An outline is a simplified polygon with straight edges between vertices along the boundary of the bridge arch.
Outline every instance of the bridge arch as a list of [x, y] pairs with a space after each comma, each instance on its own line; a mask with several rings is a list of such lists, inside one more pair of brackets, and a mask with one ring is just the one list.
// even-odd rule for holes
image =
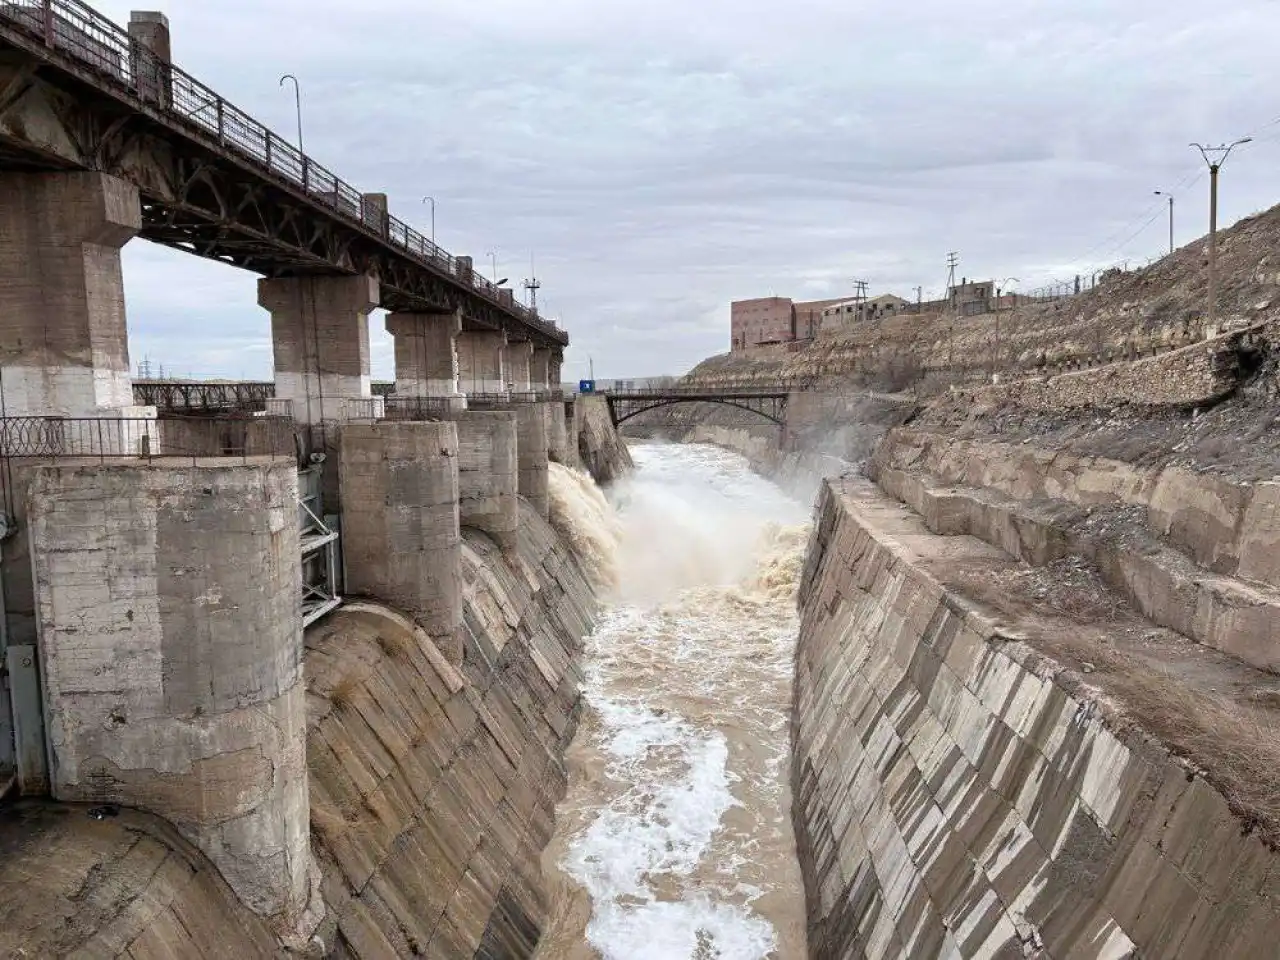
[[648, 411], [686, 403], [712, 403], [744, 410], [781, 427], [785, 425], [786, 395], [738, 396], [718, 396], [707, 394], [691, 395], [637, 396], [617, 395], [608, 395], [607, 399], [612, 421], [616, 427]]

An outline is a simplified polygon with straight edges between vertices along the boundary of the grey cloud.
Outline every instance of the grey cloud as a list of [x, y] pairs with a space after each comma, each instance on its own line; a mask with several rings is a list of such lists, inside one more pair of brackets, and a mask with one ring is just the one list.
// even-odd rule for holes
[[[1262, 132], [1223, 177], [1223, 218], [1239, 217], [1274, 201], [1268, 170], [1277, 160], [1280, 65], [1270, 50], [1280, 22], [1277, 4], [1256, 0], [1210, 5], [1179, 0], [1020, 5], [984, 0], [964, 4], [737, 0], [454, 4], [380, 0], [363, 3], [228, 0], [220, 4], [170, 3], [176, 58], [209, 84], [291, 137], [293, 103], [275, 81], [286, 70], [303, 77], [308, 151], [358, 187], [387, 190], [397, 213], [426, 228], [425, 193], [437, 196], [439, 242], [487, 267], [485, 252], [497, 248], [502, 271], [518, 282], [536, 250], [545, 307], [562, 315], [574, 338], [568, 374], [583, 372], [589, 353], [600, 376], [676, 372], [727, 346], [729, 300], [770, 293], [814, 298], [845, 293], [855, 275], [901, 293], [942, 287], [944, 253], [956, 248], [968, 276], [1020, 276], [1024, 287], [1128, 257], [1145, 259], [1163, 249], [1163, 221], [1134, 233], [1160, 206], [1150, 191], [1187, 185], [1200, 163], [1186, 142]], [[269, 373], [268, 322], [255, 303], [252, 276], [132, 246], [126, 253], [133, 350], [202, 372]], [[1180, 191], [1179, 238], [1185, 243], [1204, 223], [1203, 179]], [[375, 320], [376, 372], [390, 374], [389, 344]], [[103, 7], [122, 20], [130, 5], [114, 0]]]

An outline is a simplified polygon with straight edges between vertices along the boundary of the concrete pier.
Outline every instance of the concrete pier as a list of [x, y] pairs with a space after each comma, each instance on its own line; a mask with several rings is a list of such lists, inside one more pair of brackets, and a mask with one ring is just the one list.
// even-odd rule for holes
[[526, 341], [521, 342], [508, 342], [504, 349], [504, 366], [509, 390], [513, 393], [528, 393], [533, 387], [530, 380], [530, 370], [533, 344]]
[[125, 305], [120, 250], [141, 226], [138, 188], [122, 180], [99, 173], [66, 173], [28, 174], [0, 172], [0, 298], [0, 366], [3, 374], [5, 414], [9, 416], [97, 416], [105, 412], [141, 417], [143, 409], [134, 406], [127, 341]]
[[372, 397], [371, 388], [368, 312], [379, 304], [379, 283], [370, 276], [326, 276], [259, 280], [258, 303], [271, 313], [276, 391], [277, 399], [291, 401], [293, 418], [302, 424], [372, 418], [378, 414], [379, 402]]
[[506, 394], [508, 378], [505, 369], [505, 356], [506, 336], [500, 331], [464, 331], [457, 336], [457, 353], [459, 358], [461, 387], [465, 393]]
[[552, 351], [549, 347], [534, 347], [531, 354], [530, 361], [529, 376], [532, 389], [540, 391], [558, 387], [559, 383], [551, 380]]
[[547, 423], [542, 403], [518, 403], [513, 405], [516, 416], [519, 478], [518, 486], [520, 495], [529, 501], [543, 518], [549, 517], [549, 481]]
[[459, 312], [437, 314], [415, 313], [398, 313], [387, 315], [386, 328], [394, 340], [397, 397], [433, 398], [445, 401], [442, 407], [465, 409], [465, 399], [459, 391], [459, 369], [457, 349], [457, 339], [463, 327]]
[[72, 460], [32, 468], [28, 510], [52, 794], [58, 800], [129, 805], [163, 816], [208, 856], [246, 906], [286, 927], [295, 924], [310, 896], [309, 807], [306, 773], [304, 690], [301, 681], [302, 639], [296, 469], [291, 462], [207, 460], [177, 466]]
[[462, 636], [461, 542], [459, 508], [458, 431], [452, 422], [383, 422], [342, 426], [340, 436], [340, 482], [343, 507], [342, 543], [347, 574], [346, 593], [374, 598], [406, 613], [428, 634], [451, 662], [460, 664]]
[[505, 550], [515, 549], [519, 521], [517, 432], [516, 413], [509, 411], [474, 411], [449, 414], [457, 429], [460, 522], [463, 527], [470, 527], [486, 533]]

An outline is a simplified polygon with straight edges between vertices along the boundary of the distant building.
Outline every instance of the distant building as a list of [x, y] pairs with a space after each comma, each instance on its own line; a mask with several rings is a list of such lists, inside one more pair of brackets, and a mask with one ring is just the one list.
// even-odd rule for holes
[[831, 300], [796, 302], [784, 297], [770, 297], [732, 302], [731, 308], [731, 350], [735, 352], [761, 346], [808, 341], [815, 339], [821, 329], [823, 308], [839, 301]]
[[994, 296], [992, 281], [969, 281], [963, 277], [961, 283], [952, 287], [949, 296], [949, 306], [961, 316], [969, 316], [992, 312]]
[[911, 304], [903, 298], [892, 294], [885, 294], [865, 301], [847, 300], [833, 302], [822, 309], [820, 326], [823, 333], [834, 333], [863, 321], [876, 320], [897, 315], [909, 311]]

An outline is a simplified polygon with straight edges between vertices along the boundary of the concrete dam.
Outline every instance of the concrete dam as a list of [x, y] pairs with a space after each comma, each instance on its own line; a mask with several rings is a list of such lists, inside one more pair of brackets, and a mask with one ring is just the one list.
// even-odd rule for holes
[[[562, 386], [567, 332], [391, 214], [385, 193], [359, 191], [172, 63], [166, 17], [140, 12], [121, 28], [77, 0], [0, 3], [0, 958], [451, 958], [563, 960], [968, 960], [1251, 960], [1276, 956], [1280, 935], [1280, 486], [1279, 482], [1280, 275], [1260, 269], [1260, 252], [1280, 231], [1275, 211], [1243, 224], [1223, 253], [1231, 310], [1209, 321], [1156, 290], [1199, 291], [1201, 258], [1194, 249], [1070, 297], [993, 315], [882, 318], [802, 347], [712, 358], [670, 391], [628, 396]], [[138, 237], [252, 273], [273, 360], [271, 383], [133, 382], [120, 249]], [[373, 389], [368, 317], [384, 308], [396, 377]]]

